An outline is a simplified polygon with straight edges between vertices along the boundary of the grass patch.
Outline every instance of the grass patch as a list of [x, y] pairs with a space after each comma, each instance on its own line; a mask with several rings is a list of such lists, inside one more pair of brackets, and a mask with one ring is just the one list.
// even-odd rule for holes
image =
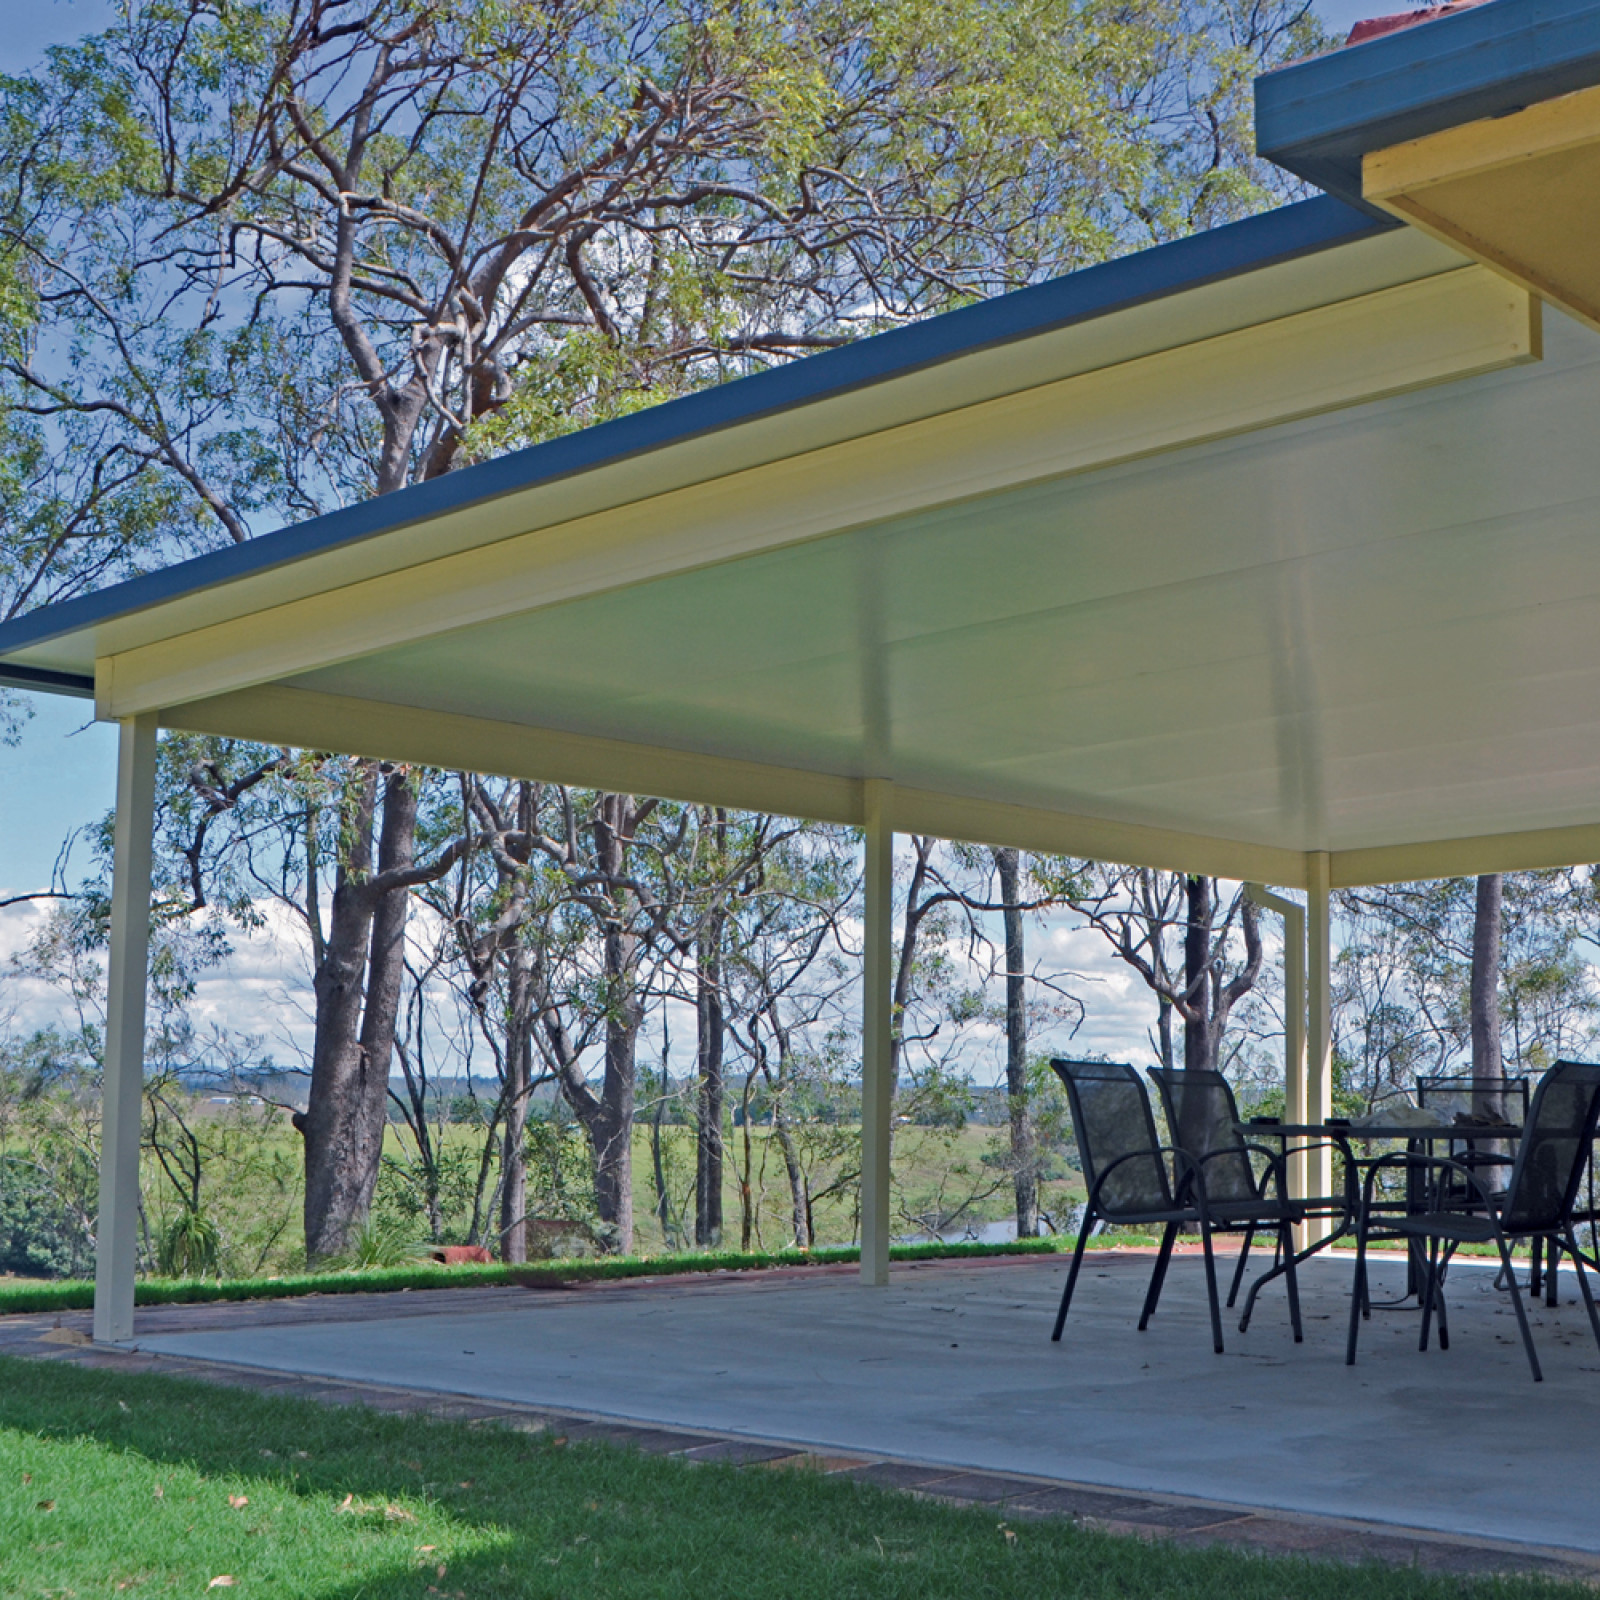
[[1374, 1566], [1352, 1569], [1218, 1549], [1186, 1551], [1079, 1529], [1063, 1522], [1004, 1522], [995, 1510], [947, 1508], [809, 1472], [690, 1465], [604, 1445], [567, 1445], [539, 1434], [337, 1408], [183, 1381], [0, 1358], [0, 1592], [7, 1596], [185, 1594], [232, 1593], [296, 1600], [427, 1600], [428, 1596], [644, 1600], [878, 1600], [1039, 1600], [1174, 1600], [1444, 1600], [1454, 1596], [1568, 1598], [1588, 1591], [1536, 1580], [1460, 1580]]
[[[137, 1305], [190, 1304], [327, 1294], [464, 1287], [518, 1283], [558, 1283], [733, 1270], [750, 1270], [859, 1261], [859, 1248], [852, 1246], [766, 1252], [713, 1252], [565, 1260], [518, 1265], [413, 1266], [265, 1278], [227, 1279], [142, 1279], [135, 1286]], [[85, 1309], [93, 1305], [93, 1280], [11, 1280], [0, 1282], [0, 1314]], [[995, 1243], [937, 1242], [891, 1246], [893, 1261], [1049, 1254], [1072, 1249], [1071, 1238], [1051, 1237]], [[1155, 1244], [1144, 1236], [1108, 1235], [1091, 1242], [1096, 1249]]]

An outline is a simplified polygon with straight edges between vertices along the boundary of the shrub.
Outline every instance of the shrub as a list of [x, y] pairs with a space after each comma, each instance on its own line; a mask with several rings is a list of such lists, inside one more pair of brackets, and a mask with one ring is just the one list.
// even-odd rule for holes
[[28, 1162], [15, 1157], [0, 1157], [0, 1273], [47, 1277], [76, 1277], [90, 1270], [93, 1261], [88, 1238], [76, 1219], [63, 1207], [44, 1174]]
[[185, 1208], [176, 1215], [161, 1232], [157, 1246], [157, 1264], [160, 1275], [175, 1278], [220, 1276], [221, 1238], [216, 1225], [201, 1212]]

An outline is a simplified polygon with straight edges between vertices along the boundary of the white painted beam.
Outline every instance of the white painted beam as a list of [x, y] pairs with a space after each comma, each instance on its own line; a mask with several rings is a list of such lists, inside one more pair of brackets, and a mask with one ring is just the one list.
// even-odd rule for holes
[[131, 1339], [133, 1331], [134, 1279], [138, 1233], [139, 1166], [158, 717], [152, 712], [121, 722], [114, 834], [114, 857], [103, 1090], [102, 1137], [93, 1336], [98, 1343]]
[[860, 779], [527, 725], [289, 688], [265, 687], [193, 703], [162, 713], [163, 727], [502, 776], [648, 794], [662, 798], [772, 812], [824, 821], [859, 824], [863, 815]]
[[1072, 855], [1103, 861], [1241, 880], [1258, 880], [1303, 887], [1305, 853], [1270, 845], [1007, 802], [925, 790], [897, 783], [894, 790], [896, 822], [900, 832], [931, 834], [941, 838], [990, 845], [1009, 845], [1034, 852]]
[[[163, 713], [163, 727], [522, 778], [645, 793], [693, 803], [719, 804], [858, 826], [864, 819], [861, 779], [392, 704], [288, 688], [264, 687], [188, 704]], [[1022, 805], [895, 785], [896, 816], [901, 831], [1149, 867], [1302, 886], [1305, 857], [1298, 851]]]
[[1600, 861], [1600, 824], [1594, 823], [1461, 838], [1432, 840], [1336, 851], [1330, 857], [1331, 887], [1340, 888], [1563, 867]]
[[893, 852], [892, 785], [879, 779], [865, 782], [865, 897], [862, 1020], [861, 1281], [868, 1286], [886, 1286], [889, 1268], [892, 1106], [892, 918]]

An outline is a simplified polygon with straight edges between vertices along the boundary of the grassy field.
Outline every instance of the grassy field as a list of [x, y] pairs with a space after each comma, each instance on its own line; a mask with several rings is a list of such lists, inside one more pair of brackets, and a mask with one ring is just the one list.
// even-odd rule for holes
[[[202, 1204], [222, 1235], [224, 1275], [237, 1278], [303, 1271], [301, 1146], [286, 1118], [269, 1112], [228, 1110], [203, 1121], [216, 1155], [207, 1165]], [[970, 1124], [961, 1128], [897, 1128], [894, 1167], [897, 1235], [914, 1235], [935, 1219], [976, 1226], [1012, 1215], [1011, 1186], [993, 1160], [1005, 1130]], [[792, 1203], [782, 1155], [768, 1128], [752, 1127], [747, 1151], [744, 1129], [729, 1129], [723, 1195], [724, 1247], [768, 1251], [793, 1245]], [[670, 1125], [660, 1129], [660, 1165], [667, 1196], [667, 1228], [657, 1214], [656, 1155], [649, 1126], [637, 1126], [633, 1142], [635, 1249], [653, 1255], [693, 1244], [694, 1130]], [[855, 1186], [835, 1181], [854, 1170], [859, 1129], [852, 1125], [811, 1126], [796, 1129], [811, 1191], [819, 1196], [812, 1211], [818, 1245], [847, 1244], [856, 1239]], [[552, 1159], [549, 1143], [533, 1146], [530, 1207], [539, 1215], [580, 1216], [590, 1196], [588, 1157], [580, 1135], [571, 1129]], [[386, 1168], [380, 1179], [377, 1210], [390, 1231], [420, 1245], [428, 1238], [408, 1134], [391, 1124], [386, 1137]], [[447, 1242], [465, 1241], [482, 1133], [460, 1124], [442, 1132], [448, 1178], [445, 1211]], [[177, 1210], [172, 1185], [147, 1151], [140, 1170], [146, 1215], [155, 1238]], [[1064, 1217], [1084, 1191], [1076, 1174], [1064, 1168], [1062, 1176], [1042, 1186], [1045, 1209]], [[747, 1234], [743, 1180], [747, 1156], [750, 1180]]]
[[242, 1594], [285, 1600], [511, 1600], [735, 1600], [1011, 1600], [1457, 1600], [1463, 1593], [1489, 1600], [1555, 1600], [1589, 1591], [1535, 1580], [1460, 1580], [1374, 1567], [1352, 1569], [1217, 1550], [1180, 1550], [1049, 1522], [1006, 1523], [993, 1509], [954, 1509], [811, 1473], [703, 1466], [502, 1429], [382, 1415], [183, 1382], [0, 1359], [0, 1593], [8, 1597]]

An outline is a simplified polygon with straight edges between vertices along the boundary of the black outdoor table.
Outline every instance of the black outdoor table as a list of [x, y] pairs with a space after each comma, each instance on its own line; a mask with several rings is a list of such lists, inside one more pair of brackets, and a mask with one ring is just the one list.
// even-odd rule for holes
[[[1339, 1118], [1317, 1123], [1285, 1123], [1276, 1119], [1239, 1120], [1234, 1127], [1248, 1138], [1300, 1139], [1336, 1143], [1345, 1162], [1346, 1192], [1351, 1202], [1345, 1219], [1338, 1227], [1294, 1256], [1297, 1264], [1355, 1231], [1361, 1169], [1382, 1158], [1377, 1156], [1359, 1157], [1350, 1147], [1352, 1142], [1404, 1141], [1413, 1148], [1445, 1141], [1491, 1142], [1521, 1138], [1521, 1124], [1364, 1124], [1357, 1126]], [[1241, 1320], [1241, 1331], [1247, 1326], [1259, 1290], [1284, 1270], [1284, 1263], [1278, 1262], [1251, 1285]], [[1416, 1241], [1408, 1241], [1407, 1297], [1420, 1294], [1422, 1273]], [[1408, 1174], [1408, 1205], [1419, 1208], [1421, 1200], [1413, 1175]]]

